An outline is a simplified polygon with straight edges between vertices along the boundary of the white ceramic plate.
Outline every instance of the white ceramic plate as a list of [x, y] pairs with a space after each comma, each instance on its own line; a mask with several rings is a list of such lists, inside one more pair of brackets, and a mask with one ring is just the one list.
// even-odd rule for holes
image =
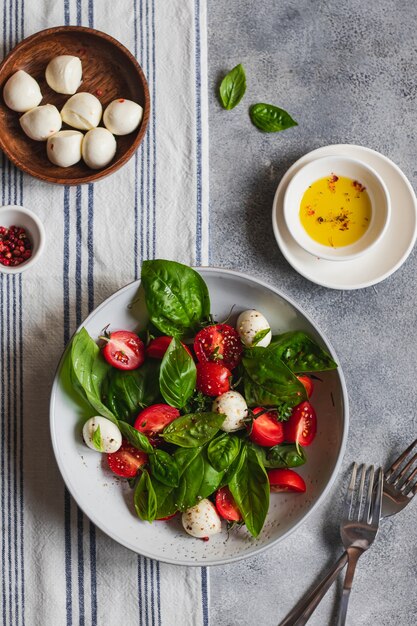
[[[228, 535], [226, 531], [205, 542], [190, 537], [181, 529], [180, 516], [167, 522], [144, 523], [135, 516], [133, 505], [133, 493], [125, 481], [120, 480], [111, 473], [103, 456], [85, 446], [81, 438], [81, 423], [87, 416], [66, 389], [61, 360], [53, 385], [50, 408], [50, 423], [53, 447], [58, 464], [66, 485], [79, 506], [91, 520], [107, 534], [121, 544], [142, 555], [169, 563], [187, 565], [212, 565], [229, 563], [254, 554], [283, 539], [303, 522], [325, 497], [336, 476], [344, 453], [348, 429], [348, 403], [344, 379], [341, 370], [320, 374], [323, 382], [317, 381], [312, 401], [318, 413], [318, 434], [313, 444], [307, 450], [308, 463], [299, 470], [307, 484], [307, 492], [303, 494], [273, 494], [267, 520], [261, 535], [255, 540], [243, 528]], [[337, 359], [332, 347], [309, 317], [281, 293], [259, 281], [228, 270], [203, 268], [199, 270], [208, 285], [212, 304], [211, 309], [216, 319], [225, 320], [234, 304], [235, 317], [243, 310], [254, 307], [264, 313], [275, 333], [299, 329], [308, 331]], [[97, 337], [109, 322], [113, 328], [136, 329], [140, 319], [144, 322], [142, 303], [137, 298], [139, 280], [117, 292], [97, 308], [85, 321], [83, 325], [92, 337]]]
[[[417, 234], [417, 203], [414, 191], [405, 175], [391, 160], [377, 152], [365, 147], [346, 144], [324, 146], [305, 155], [290, 167], [281, 180], [276, 192], [273, 204], [272, 221], [275, 236], [282, 253], [290, 265], [303, 276], [314, 283], [330, 288], [348, 290], [367, 287], [378, 283], [394, 273], [405, 261], [413, 248]], [[287, 186], [292, 177], [302, 166], [319, 158], [337, 155], [345, 156], [363, 161], [375, 170], [385, 183], [391, 202], [391, 215], [389, 225], [381, 240], [367, 253], [356, 259], [336, 262], [320, 259], [308, 253], [298, 245], [289, 232], [283, 216], [283, 200]]]

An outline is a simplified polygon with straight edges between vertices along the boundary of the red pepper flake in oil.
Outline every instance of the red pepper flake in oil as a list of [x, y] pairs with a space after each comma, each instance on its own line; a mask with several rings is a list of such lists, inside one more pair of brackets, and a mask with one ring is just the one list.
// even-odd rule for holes
[[353, 186], [357, 191], [361, 192], [365, 191], [366, 187], [362, 185], [359, 181], [354, 180], [352, 184], [353, 184]]

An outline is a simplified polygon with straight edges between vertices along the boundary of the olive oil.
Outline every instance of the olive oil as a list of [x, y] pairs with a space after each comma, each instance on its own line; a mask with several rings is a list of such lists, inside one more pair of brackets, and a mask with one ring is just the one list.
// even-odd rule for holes
[[370, 224], [372, 208], [370, 199], [365, 187], [359, 182], [346, 177], [331, 174], [312, 183], [305, 192], [301, 201], [300, 210], [300, 221], [306, 231], [311, 238], [320, 244], [331, 247], [342, 247], [355, 243], [366, 231]]

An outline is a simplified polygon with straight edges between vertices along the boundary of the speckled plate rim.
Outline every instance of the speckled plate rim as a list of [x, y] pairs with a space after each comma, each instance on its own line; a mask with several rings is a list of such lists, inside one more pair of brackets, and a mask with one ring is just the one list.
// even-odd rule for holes
[[[274, 197], [272, 209], [272, 224], [275, 237], [282, 254], [287, 261], [300, 275], [314, 283], [324, 287], [340, 290], [351, 290], [369, 287], [383, 281], [400, 268], [407, 259], [415, 244], [417, 236], [417, 200], [413, 187], [401, 169], [390, 159], [384, 155], [368, 147], [352, 144], [330, 144], [316, 149], [304, 155], [294, 163], [285, 173], [278, 186]], [[340, 155], [364, 160], [368, 165], [367, 156], [371, 156], [381, 161], [397, 174], [410, 198], [410, 208], [413, 213], [413, 227], [409, 233], [409, 240], [398, 261], [391, 266], [386, 271], [378, 273], [370, 280], [354, 280], [342, 282], [336, 282], [324, 279], [320, 272], [324, 264], [334, 264], [335, 262], [318, 259], [306, 252], [296, 243], [287, 230], [282, 215], [282, 201], [286, 187], [292, 175], [296, 173], [300, 167], [317, 158]], [[380, 242], [371, 250], [360, 257], [359, 262], [365, 262], [371, 258], [376, 259], [381, 252], [381, 248], [390, 236], [390, 226]], [[348, 277], [357, 273], [356, 269], [353, 264], [357, 263], [358, 259], [348, 261], [337, 261], [338, 274]], [[387, 181], [378, 169], [377, 165], [371, 162], [370, 166], [374, 168], [384, 181], [391, 197], [391, 224], [395, 214], [395, 198], [392, 198], [392, 184]], [[302, 250], [302, 261], [297, 257]]]
[[[70, 342], [70, 340], [58, 364], [51, 391], [50, 406], [50, 432], [54, 454], [62, 477], [70, 493], [82, 511], [97, 527], [114, 540], [134, 552], [148, 558], [175, 565], [196, 567], [226, 565], [254, 556], [274, 546], [285, 539], [302, 525], [324, 501], [335, 481], [340, 469], [346, 448], [349, 428], [349, 408], [348, 395], [344, 375], [340, 364], [338, 368], [343, 404], [343, 429], [342, 438], [336, 462], [327, 484], [320, 495], [304, 516], [281, 536], [247, 553], [217, 560], [213, 562], [205, 560], [190, 561], [156, 557], [152, 552], [143, 550], [139, 552], [137, 547], [123, 537], [117, 536], [112, 527], [108, 526], [103, 520], [96, 517], [93, 511], [88, 510], [80, 505], [77, 498], [77, 489], [72, 480], [59, 453], [59, 449], [55, 427], [55, 403], [59, 385], [59, 377]], [[337, 361], [337, 356], [332, 345], [313, 319], [293, 300], [278, 289], [257, 278], [249, 276], [241, 272], [222, 268], [210, 267], [195, 267], [202, 275], [219, 273], [251, 282], [277, 295], [299, 312], [315, 329], [326, 345], [333, 359]], [[140, 286], [140, 280], [136, 280], [116, 291], [91, 312], [77, 329], [74, 334], [91, 321], [98, 312], [125, 291], [131, 289], [133, 285]]]

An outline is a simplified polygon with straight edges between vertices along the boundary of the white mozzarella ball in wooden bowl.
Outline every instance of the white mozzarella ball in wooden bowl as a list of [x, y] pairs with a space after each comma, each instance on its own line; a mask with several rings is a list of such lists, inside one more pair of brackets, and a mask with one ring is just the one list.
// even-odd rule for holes
[[117, 146], [115, 138], [107, 129], [100, 127], [87, 131], [82, 144], [82, 157], [87, 166], [93, 169], [100, 169], [108, 165], [115, 155]]
[[102, 106], [99, 100], [92, 94], [85, 92], [81, 92], [75, 94], [67, 100], [61, 111], [62, 120], [68, 125], [79, 130], [90, 130], [97, 127], [100, 122], [102, 114]]
[[35, 79], [23, 70], [19, 70], [8, 79], [3, 90], [3, 97], [6, 104], [10, 109], [19, 112], [25, 112], [39, 105], [42, 99], [42, 94], [39, 85]]
[[82, 81], [82, 65], [81, 61], [78, 57], [70, 55], [59, 55], [51, 60], [46, 67], [45, 76], [47, 82], [50, 88], [56, 92], [62, 94], [75, 94]]
[[47, 140], [47, 155], [49, 160], [56, 165], [62, 167], [68, 167], [77, 163], [82, 159], [82, 144], [84, 137], [83, 133], [73, 130], [64, 130], [58, 132]]
[[130, 100], [121, 98], [111, 102], [104, 111], [103, 118], [104, 124], [109, 131], [115, 135], [126, 135], [134, 131], [139, 125], [143, 116], [143, 108], [138, 104]]
[[20, 124], [24, 132], [32, 139], [38, 141], [45, 141], [52, 135], [56, 133], [60, 130], [62, 123], [61, 117], [58, 110], [54, 105], [46, 104], [32, 109], [22, 115], [20, 119]]

